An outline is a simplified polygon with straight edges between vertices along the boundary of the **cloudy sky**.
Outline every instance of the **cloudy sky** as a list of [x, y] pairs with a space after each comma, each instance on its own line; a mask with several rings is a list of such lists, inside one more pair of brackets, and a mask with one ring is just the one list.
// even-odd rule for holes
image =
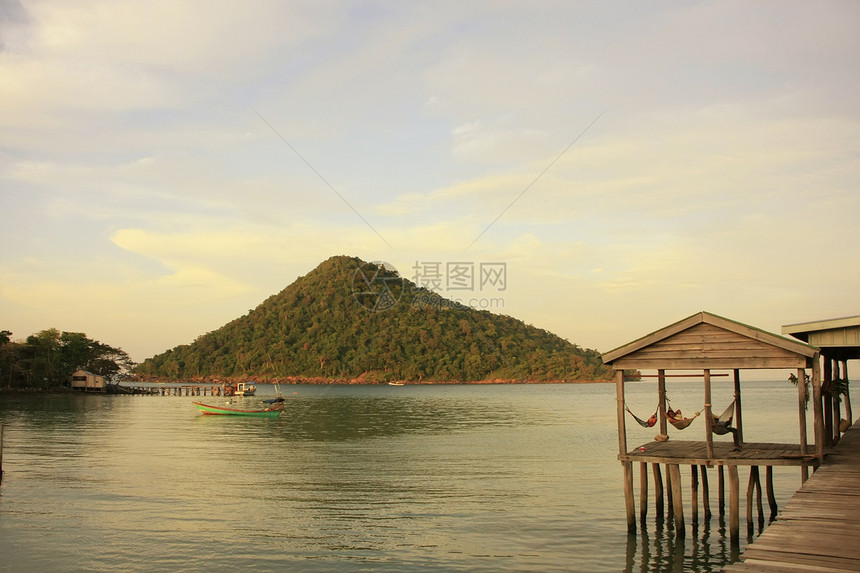
[[388, 261], [409, 278], [432, 263], [506, 263], [507, 288], [441, 293], [482, 304], [492, 297], [497, 310], [559, 334], [577, 344], [605, 351], [703, 309], [777, 332], [787, 323], [860, 314], [860, 34], [860, 2], [714, 2], [440, 1], [432, 2], [26, 1], [0, 1], [0, 325], [19, 338], [48, 327], [80, 332], [125, 349], [138, 361], [214, 329], [245, 312], [334, 254]]

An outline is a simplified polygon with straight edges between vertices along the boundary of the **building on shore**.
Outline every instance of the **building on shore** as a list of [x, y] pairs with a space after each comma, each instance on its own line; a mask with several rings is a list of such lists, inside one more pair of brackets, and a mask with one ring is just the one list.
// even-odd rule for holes
[[105, 378], [100, 375], [92, 373], [83, 369], [79, 369], [72, 374], [71, 377], [70, 385], [73, 390], [102, 392], [105, 391]]

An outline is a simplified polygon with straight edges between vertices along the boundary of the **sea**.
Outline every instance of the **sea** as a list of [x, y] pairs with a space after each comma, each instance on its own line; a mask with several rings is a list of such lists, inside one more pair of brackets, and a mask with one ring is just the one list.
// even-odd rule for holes
[[[627, 533], [617, 434], [614, 384], [416, 385], [398, 386], [301, 385], [280, 387], [287, 407], [279, 419], [202, 416], [191, 400], [224, 404], [222, 397], [128, 396], [0, 393], [0, 422], [4, 426], [0, 512], [0, 572], [105, 572], [456, 571], [711, 572], [737, 560], [740, 552], [761, 530], [758, 520], [749, 529], [742, 498], [740, 546], [730, 544], [716, 506], [716, 471], [709, 476], [713, 517], [690, 530], [689, 467], [683, 474], [688, 533], [677, 540], [672, 525], [654, 516], [653, 491], [647, 522], [633, 536]], [[798, 442], [797, 392], [788, 381], [743, 382], [744, 429], [746, 441]], [[689, 414], [703, 406], [701, 382], [669, 379], [671, 405]], [[656, 410], [656, 384], [647, 380], [627, 384], [627, 405], [643, 419]], [[801, 484], [799, 468], [774, 468], [777, 503], [783, 506]], [[655, 430], [642, 428], [627, 416], [630, 449], [651, 440]], [[731, 382], [726, 378], [714, 381], [714, 411], [732, 400]], [[236, 400], [250, 409], [275, 393], [274, 386], [260, 385], [256, 396]], [[704, 439], [701, 418], [671, 439]], [[741, 489], [744, 494], [748, 469], [740, 468]]]

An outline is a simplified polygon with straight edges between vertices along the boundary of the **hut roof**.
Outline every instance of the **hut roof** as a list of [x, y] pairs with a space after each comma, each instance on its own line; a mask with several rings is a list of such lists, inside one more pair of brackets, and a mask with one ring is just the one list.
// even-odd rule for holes
[[818, 346], [824, 354], [843, 359], [855, 359], [860, 358], [860, 315], [840, 318], [785, 325], [782, 328], [782, 333], [791, 335], [803, 341]]
[[683, 369], [770, 368], [805, 368], [811, 366], [811, 359], [820, 351], [817, 347], [707, 312], [702, 311], [608, 352], [603, 355], [603, 361], [617, 369]]

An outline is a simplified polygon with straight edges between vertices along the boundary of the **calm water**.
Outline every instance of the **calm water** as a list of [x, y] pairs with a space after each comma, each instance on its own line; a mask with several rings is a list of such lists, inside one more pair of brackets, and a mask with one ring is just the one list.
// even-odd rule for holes
[[[721, 536], [717, 518], [677, 544], [671, 530], [656, 528], [652, 514], [646, 532], [627, 537], [620, 466], [617, 459], [614, 385], [456, 386], [388, 387], [308, 386], [284, 387], [288, 411], [278, 420], [202, 417], [186, 397], [0, 395], [0, 421], [5, 424], [4, 478], [0, 490], [0, 571], [428, 571], [715, 571], [737, 557]], [[796, 395], [789, 382], [749, 383], [744, 386], [745, 430], [748, 441], [796, 441]], [[648, 417], [657, 399], [653, 383], [628, 384], [628, 404]], [[702, 406], [697, 383], [670, 384], [673, 405], [691, 411]], [[777, 497], [782, 506], [800, 484], [798, 469], [775, 469]], [[655, 432], [634, 427], [629, 438], [631, 446], [648, 441]], [[715, 388], [715, 406], [730, 399], [729, 383]], [[251, 405], [275, 390], [261, 386], [257, 397], [244, 399]], [[686, 431], [701, 440], [698, 422]], [[711, 474], [712, 499], [716, 500], [716, 475]]]

